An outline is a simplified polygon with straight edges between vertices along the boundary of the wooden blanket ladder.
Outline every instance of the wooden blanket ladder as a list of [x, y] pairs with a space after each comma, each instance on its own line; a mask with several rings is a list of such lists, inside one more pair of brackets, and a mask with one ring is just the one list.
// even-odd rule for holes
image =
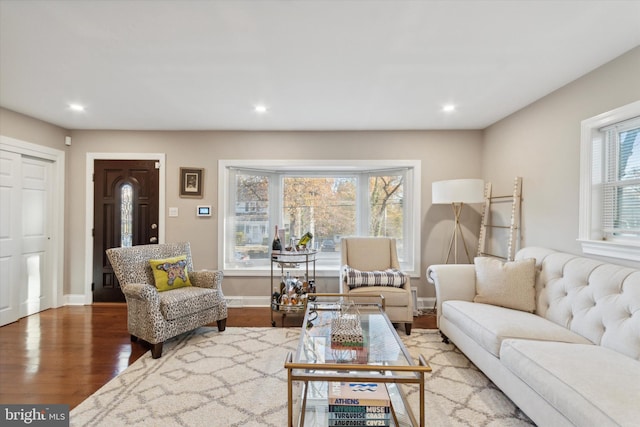
[[[517, 248], [520, 244], [521, 234], [521, 212], [522, 190], [522, 177], [515, 177], [512, 195], [493, 196], [491, 182], [485, 183], [485, 199], [478, 242], [477, 256], [487, 256], [499, 258], [508, 261], [513, 261]], [[505, 220], [509, 217], [509, 224]], [[510, 208], [510, 212], [504, 212]]]

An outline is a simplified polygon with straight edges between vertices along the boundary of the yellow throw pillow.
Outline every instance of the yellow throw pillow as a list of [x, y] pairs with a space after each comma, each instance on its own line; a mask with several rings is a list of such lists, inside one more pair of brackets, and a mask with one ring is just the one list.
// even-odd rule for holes
[[490, 304], [523, 311], [534, 312], [536, 307], [535, 296], [535, 259], [531, 258], [517, 261], [505, 262], [490, 257], [476, 257], [474, 261], [476, 273], [476, 295], [473, 302]]
[[160, 292], [192, 285], [188, 277], [186, 255], [182, 255], [180, 256], [164, 259], [150, 260], [149, 262], [153, 271], [156, 287]]

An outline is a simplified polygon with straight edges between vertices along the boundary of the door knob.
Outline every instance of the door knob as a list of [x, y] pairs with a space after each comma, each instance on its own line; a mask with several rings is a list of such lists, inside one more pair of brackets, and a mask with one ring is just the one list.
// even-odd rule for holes
[[155, 229], [159, 228], [158, 227], [156, 223], [152, 223], [154, 224], [151, 224], [151, 229], [155, 230]]
[[151, 242], [149, 243], [157, 243], [158, 240], [157, 237], [151, 237], [149, 241]]

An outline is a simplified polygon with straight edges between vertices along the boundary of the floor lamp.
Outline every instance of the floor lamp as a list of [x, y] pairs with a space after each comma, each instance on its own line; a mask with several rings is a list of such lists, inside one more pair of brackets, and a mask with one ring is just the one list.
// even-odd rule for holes
[[458, 239], [461, 238], [469, 263], [471, 261], [460, 223], [460, 216], [463, 205], [466, 204], [484, 203], [484, 181], [481, 179], [458, 179], [456, 180], [439, 181], [432, 183], [432, 204], [451, 204], [454, 215], [454, 225], [447, 256], [446, 263], [448, 263], [453, 249], [454, 257], [454, 263], [458, 264]]

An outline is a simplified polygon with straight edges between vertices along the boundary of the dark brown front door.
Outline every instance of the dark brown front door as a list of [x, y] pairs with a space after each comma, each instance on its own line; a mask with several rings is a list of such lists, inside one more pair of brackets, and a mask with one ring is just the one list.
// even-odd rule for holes
[[159, 171], [156, 167], [156, 162], [152, 160], [95, 160], [94, 167], [94, 230], [93, 265], [93, 302], [115, 302], [124, 301], [124, 297], [104, 251], [110, 247], [131, 246], [158, 242], [159, 191]]

